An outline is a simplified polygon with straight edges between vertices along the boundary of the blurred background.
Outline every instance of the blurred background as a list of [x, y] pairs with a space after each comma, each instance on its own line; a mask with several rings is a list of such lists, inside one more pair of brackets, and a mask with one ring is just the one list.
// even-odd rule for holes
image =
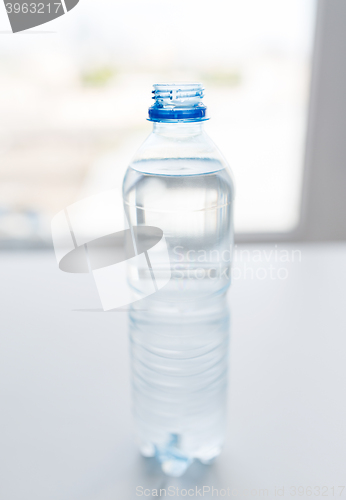
[[[151, 130], [151, 124], [146, 120], [153, 82], [200, 81], [206, 86], [205, 99], [211, 119], [205, 127], [231, 165], [236, 181], [235, 226], [239, 240], [305, 239], [310, 231], [303, 229], [305, 200], [308, 196], [305, 184], [314, 182], [307, 175], [307, 147], [309, 134], [318, 118], [311, 117], [312, 73], [321, 50], [316, 48], [324, 34], [318, 36], [317, 0], [213, 0], [164, 2], [156, 0], [82, 0], [74, 10], [51, 23], [14, 35], [10, 31], [4, 5], [0, 5], [0, 75], [2, 92], [0, 98], [0, 248], [11, 248], [51, 246], [50, 221], [53, 215], [71, 203], [93, 192], [108, 188], [110, 184], [120, 188], [124, 173], [132, 156]], [[313, 239], [338, 239], [346, 237], [345, 227], [324, 237], [319, 219]], [[328, 12], [321, 13], [321, 23], [328, 24]], [[317, 208], [322, 198], [317, 195]], [[317, 72], [314, 79], [320, 81]]]

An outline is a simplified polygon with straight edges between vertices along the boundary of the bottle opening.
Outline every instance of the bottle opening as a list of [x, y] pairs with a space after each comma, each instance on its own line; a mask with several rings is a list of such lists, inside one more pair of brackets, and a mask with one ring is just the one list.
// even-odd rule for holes
[[149, 120], [161, 122], [175, 122], [202, 121], [207, 120], [206, 113], [207, 107], [201, 102], [204, 95], [204, 86], [200, 83], [165, 83], [153, 85], [154, 89], [152, 92], [155, 102], [149, 109]]

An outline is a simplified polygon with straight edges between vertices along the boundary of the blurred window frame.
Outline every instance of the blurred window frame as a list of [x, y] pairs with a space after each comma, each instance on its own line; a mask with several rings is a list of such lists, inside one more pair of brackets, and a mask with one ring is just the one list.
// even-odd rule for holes
[[346, 240], [346, 75], [346, 0], [318, 0], [313, 51], [309, 103], [301, 197], [300, 220], [294, 231], [278, 233], [237, 233], [236, 238], [237, 242], [310, 241], [335, 241]]

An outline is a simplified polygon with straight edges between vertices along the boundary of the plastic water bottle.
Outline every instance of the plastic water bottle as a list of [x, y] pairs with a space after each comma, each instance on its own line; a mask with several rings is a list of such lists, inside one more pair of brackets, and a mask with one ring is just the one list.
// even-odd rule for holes
[[[233, 186], [229, 165], [203, 129], [207, 107], [202, 103], [203, 89], [202, 84], [154, 84], [153, 94], [154, 104], [149, 109], [149, 120], [153, 122], [153, 131], [137, 152], [126, 172], [123, 187], [124, 208], [130, 227], [151, 226], [162, 230], [168, 247], [169, 263], [162, 257], [162, 272], [170, 272], [171, 279], [161, 290], [144, 300], [133, 305], [130, 315], [134, 396], [134, 408], [142, 453], [147, 456], [156, 456], [167, 474], [181, 475], [195, 458], [207, 463], [218, 455], [222, 445], [224, 409], [221, 402], [224, 397], [228, 315], [225, 304], [225, 294], [229, 286], [233, 239], [232, 209]], [[141, 297], [143, 284], [141, 270], [129, 265], [129, 283], [134, 293]]]

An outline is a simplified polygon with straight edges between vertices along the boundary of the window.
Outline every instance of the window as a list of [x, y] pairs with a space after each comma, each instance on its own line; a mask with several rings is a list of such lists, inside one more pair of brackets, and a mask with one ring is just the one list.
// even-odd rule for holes
[[[30, 32], [4, 36], [0, 50], [2, 90], [0, 100], [1, 125], [0, 200], [0, 237], [3, 242], [28, 241], [39, 243], [50, 242], [50, 219], [57, 211], [93, 190], [107, 189], [110, 182], [119, 187], [128, 161], [149, 132], [150, 124], [146, 122], [152, 84], [159, 81], [202, 81], [206, 89], [205, 101], [212, 119], [205, 126], [230, 163], [236, 180], [235, 226], [239, 233], [290, 231], [299, 220], [315, 5], [315, 0], [196, 0], [169, 2], [154, 0], [84, 0], [69, 14]], [[3, 10], [0, 29], [8, 29], [6, 14]]]

